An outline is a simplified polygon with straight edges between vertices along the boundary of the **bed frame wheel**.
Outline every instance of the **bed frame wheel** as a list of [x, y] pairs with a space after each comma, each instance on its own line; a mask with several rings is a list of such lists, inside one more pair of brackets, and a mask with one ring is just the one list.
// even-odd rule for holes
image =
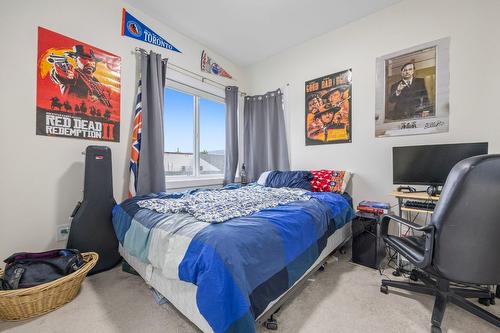
[[435, 325], [432, 325], [431, 328], [431, 333], [440, 333], [442, 332], [441, 328]]
[[479, 297], [478, 302], [481, 304], [485, 306], [490, 306], [491, 302], [491, 299], [489, 298], [480, 298]]
[[270, 330], [276, 330], [278, 329], [278, 325], [277, 320], [272, 317], [268, 319], [264, 324], [265, 327]]
[[326, 260], [319, 268], [318, 270], [320, 271], [324, 271], [327, 265], [327, 264]]
[[384, 285], [381, 285], [380, 290], [381, 293], [388, 294], [388, 286]]

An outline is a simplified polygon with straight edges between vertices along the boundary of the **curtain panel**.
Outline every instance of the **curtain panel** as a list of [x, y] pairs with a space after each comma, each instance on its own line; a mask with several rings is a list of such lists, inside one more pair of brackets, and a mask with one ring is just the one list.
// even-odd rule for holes
[[238, 163], [238, 91], [238, 87], [234, 86], [228, 86], [225, 90], [225, 103], [226, 107], [225, 130], [225, 156], [224, 179], [224, 184], [233, 183], [234, 181]]
[[141, 81], [142, 99], [141, 97], [142, 109], [142, 121], [140, 150], [138, 162], [137, 189], [137, 195], [141, 195], [156, 192], [165, 192], [164, 147], [163, 116], [164, 104], [164, 91], [166, 75], [167, 61], [162, 59], [161, 55], [151, 51], [149, 54], [140, 52]]
[[283, 105], [283, 96], [281, 90], [280, 89], [258, 96], [246, 96], [244, 106], [244, 160], [246, 167], [249, 182], [256, 181], [262, 172], [270, 170], [289, 170], [289, 163]]

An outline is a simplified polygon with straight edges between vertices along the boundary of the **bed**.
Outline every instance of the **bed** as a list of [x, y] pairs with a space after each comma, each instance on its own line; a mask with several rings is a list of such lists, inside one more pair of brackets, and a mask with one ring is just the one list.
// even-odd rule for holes
[[[222, 223], [207, 223], [186, 212], [167, 213], [148, 208], [140, 208], [144, 201], [160, 199], [181, 199], [181, 194], [158, 193], [131, 198], [113, 208], [113, 223], [120, 245], [120, 252], [124, 258], [142, 277], [146, 282], [164, 296], [185, 316], [204, 332], [255, 332], [257, 323], [269, 316], [270, 312], [333, 251], [345, 242], [351, 235], [350, 220], [355, 216], [347, 197], [334, 193], [308, 192], [304, 194], [310, 199], [294, 201], [261, 210], [245, 216], [232, 218]], [[232, 195], [236, 189], [226, 188], [224, 193]]]

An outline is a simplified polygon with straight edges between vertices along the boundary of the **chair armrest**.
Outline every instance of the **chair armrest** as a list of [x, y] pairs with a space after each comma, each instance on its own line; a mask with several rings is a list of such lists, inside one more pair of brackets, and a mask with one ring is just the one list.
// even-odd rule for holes
[[413, 222], [407, 220], [399, 216], [391, 214], [389, 214], [383, 216], [383, 224], [387, 223], [391, 220], [393, 220], [398, 223], [406, 226], [410, 228], [415, 230], [420, 231], [428, 232], [434, 229], [434, 225], [428, 225], [422, 226]]
[[427, 267], [431, 263], [433, 254], [434, 241], [434, 237], [435, 229], [433, 225], [428, 225], [422, 226], [418, 224], [412, 222], [393, 214], [383, 215], [382, 222], [382, 235], [385, 239], [388, 233], [388, 225], [391, 220], [415, 230], [419, 231], [423, 231], [425, 236], [425, 240], [424, 259], [420, 262], [412, 262], [416, 267], [421, 268]]

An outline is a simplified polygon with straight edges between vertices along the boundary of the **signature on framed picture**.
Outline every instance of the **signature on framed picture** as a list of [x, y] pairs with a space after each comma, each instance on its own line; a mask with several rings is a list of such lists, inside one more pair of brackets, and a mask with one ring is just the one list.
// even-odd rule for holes
[[377, 137], [436, 133], [448, 131], [449, 123], [449, 38], [447, 38], [417, 46], [377, 58], [377, 77], [376, 110], [375, 116]]
[[351, 142], [352, 123], [351, 119], [352, 115], [352, 87], [351, 83], [352, 77], [351, 69], [328, 75], [312, 80], [305, 82], [305, 129], [306, 145], [315, 145]]

